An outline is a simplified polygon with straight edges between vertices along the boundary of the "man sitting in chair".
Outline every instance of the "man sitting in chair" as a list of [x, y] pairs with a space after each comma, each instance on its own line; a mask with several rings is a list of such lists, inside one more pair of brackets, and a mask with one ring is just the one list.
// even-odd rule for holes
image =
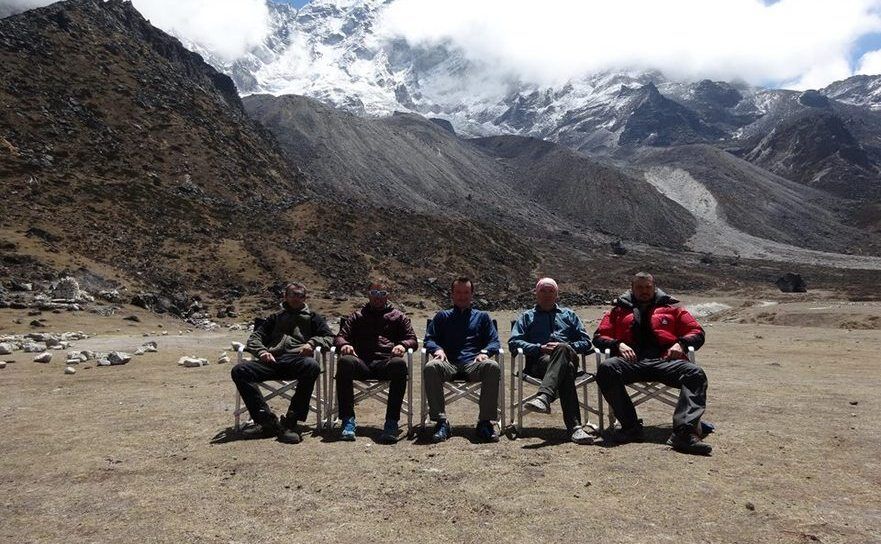
[[593, 338], [593, 344], [601, 350], [610, 349], [612, 355], [599, 365], [597, 379], [603, 395], [622, 426], [616, 437], [619, 442], [641, 441], [643, 433], [642, 425], [624, 385], [640, 381], [654, 381], [680, 388], [679, 400], [673, 416], [673, 433], [667, 443], [676, 450], [684, 453], [709, 455], [713, 448], [703, 441], [700, 420], [705, 411], [707, 379], [703, 369], [687, 360], [688, 347], [701, 348], [705, 339], [704, 331], [686, 309], [674, 306], [678, 301], [655, 287], [653, 275], [640, 272], [633, 276], [630, 290], [616, 299], [612, 310], [605, 314]]
[[341, 322], [340, 331], [333, 342], [341, 355], [337, 364], [336, 375], [339, 415], [343, 423], [341, 440], [355, 440], [356, 426], [354, 408], [354, 393], [353, 380], [377, 379], [390, 381], [384, 428], [380, 440], [389, 444], [396, 441], [399, 430], [399, 420], [407, 382], [407, 364], [403, 357], [407, 349], [417, 349], [418, 342], [409, 318], [388, 303], [388, 289], [380, 282], [374, 281], [368, 287], [368, 303], [361, 309], [355, 312]]
[[446, 415], [443, 383], [459, 375], [472, 382], [481, 381], [479, 417], [476, 428], [477, 435], [480, 439], [490, 442], [498, 441], [498, 434], [492, 422], [497, 418], [500, 372], [499, 363], [489, 357], [499, 354], [500, 346], [498, 334], [488, 313], [471, 308], [474, 291], [473, 283], [468, 277], [460, 277], [453, 281], [451, 288], [452, 308], [438, 312], [430, 322], [426, 332], [424, 347], [431, 358], [425, 366], [423, 379], [428, 401], [431, 420], [437, 422], [432, 441], [441, 443], [450, 437], [450, 426]]
[[557, 306], [558, 288], [556, 281], [550, 278], [541, 278], [535, 286], [536, 306], [525, 311], [514, 324], [508, 346], [513, 357], [522, 348], [526, 360], [525, 373], [542, 380], [537, 397], [525, 403], [525, 409], [536, 412], [550, 413], [550, 404], [559, 397], [567, 433], [572, 441], [578, 444], [590, 444], [593, 438], [582, 428], [579, 401], [575, 385], [576, 374], [579, 366], [579, 353], [586, 354], [591, 350], [591, 343], [580, 319], [572, 310]]
[[[320, 374], [320, 366], [313, 356], [314, 348], [329, 349], [334, 335], [322, 316], [310, 310], [306, 303], [306, 287], [299, 283], [290, 283], [284, 288], [282, 310], [272, 315], [253, 331], [246, 344], [246, 350], [258, 359], [254, 361], [241, 363], [232, 368], [231, 376], [255, 424], [242, 432], [246, 437], [255, 438], [278, 436], [279, 440], [288, 443], [298, 443], [301, 439], [297, 426], [297, 421], [304, 421], [308, 418], [310, 400], [316, 380]], [[286, 416], [282, 416], [281, 423], [265, 402], [256, 383], [269, 380], [298, 380], [295, 392]]]

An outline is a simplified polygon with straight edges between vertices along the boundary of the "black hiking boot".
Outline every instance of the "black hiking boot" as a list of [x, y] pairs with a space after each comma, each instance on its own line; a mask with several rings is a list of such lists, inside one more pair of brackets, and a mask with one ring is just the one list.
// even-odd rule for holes
[[682, 453], [697, 455], [710, 455], [712, 451], [712, 446], [702, 441], [701, 438], [690, 429], [676, 430], [667, 441], [667, 445], [671, 446], [675, 450]]
[[279, 422], [275, 415], [273, 415], [261, 423], [255, 423], [244, 428], [241, 432], [242, 437], [246, 439], [258, 439], [276, 437], [279, 433], [281, 429]]
[[301, 435], [298, 429], [297, 417], [290, 415], [282, 416], [278, 434], [278, 441], [289, 444], [296, 444], [301, 442]]

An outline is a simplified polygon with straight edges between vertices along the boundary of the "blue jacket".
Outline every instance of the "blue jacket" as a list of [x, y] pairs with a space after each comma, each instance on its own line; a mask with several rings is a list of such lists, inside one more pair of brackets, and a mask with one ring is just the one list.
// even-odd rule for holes
[[488, 313], [483, 311], [470, 308], [463, 310], [453, 308], [439, 311], [428, 324], [424, 341], [424, 345], [428, 353], [432, 354], [442, 348], [451, 363], [459, 365], [470, 363], [485, 349], [490, 356], [497, 354], [500, 349], [500, 344], [498, 334]]
[[538, 358], [541, 354], [541, 345], [550, 341], [563, 342], [567, 343], [578, 353], [586, 354], [591, 350], [591, 344], [590, 339], [580, 319], [575, 312], [568, 308], [562, 308], [556, 305], [551, 311], [543, 311], [537, 306], [524, 312], [514, 324], [509, 342], [509, 348], [513, 357], [517, 352], [517, 348], [522, 348], [525, 355], [529, 358]]

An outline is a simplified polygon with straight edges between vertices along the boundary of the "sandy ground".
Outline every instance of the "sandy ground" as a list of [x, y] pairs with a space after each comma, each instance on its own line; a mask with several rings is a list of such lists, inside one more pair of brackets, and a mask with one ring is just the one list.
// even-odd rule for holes
[[[528, 416], [523, 437], [487, 445], [472, 442], [473, 405], [454, 404], [450, 410], [455, 437], [440, 446], [406, 439], [390, 447], [376, 443], [382, 421], [383, 406], [370, 401], [358, 407], [360, 434], [355, 443], [338, 442], [334, 433], [306, 435], [303, 443], [292, 447], [273, 440], [211, 440], [229, 430], [234, 399], [228, 365], [213, 364], [218, 354], [245, 332], [178, 334], [179, 324], [142, 314], [141, 324], [84, 314], [46, 314], [47, 331], [83, 330], [98, 335], [76, 344], [79, 349], [133, 348], [155, 337], [161, 349], [117, 368], [81, 364], [74, 376], [63, 375], [63, 363], [37, 364], [25, 353], [0, 358], [15, 361], [0, 372], [0, 542], [348, 542], [479, 542], [491, 538], [501, 542], [881, 542], [881, 441], [878, 348], [881, 343], [881, 304], [842, 302], [826, 295], [792, 296], [771, 293], [749, 302], [732, 296], [684, 297], [689, 304], [725, 303], [733, 308], [704, 318], [709, 340], [698, 356], [710, 379], [708, 418], [717, 424], [713, 457], [689, 457], [674, 452], [663, 444], [670, 431], [671, 410], [664, 406], [641, 406], [650, 439], [642, 444], [577, 446], [564, 441], [558, 403], [550, 416]], [[186, 353], [210, 358], [212, 365], [192, 370], [176, 366], [177, 357]], [[16, 313], [0, 313], [0, 334], [17, 331]], [[580, 309], [592, 331], [602, 308]], [[495, 316], [505, 324], [512, 314], [501, 312]]]

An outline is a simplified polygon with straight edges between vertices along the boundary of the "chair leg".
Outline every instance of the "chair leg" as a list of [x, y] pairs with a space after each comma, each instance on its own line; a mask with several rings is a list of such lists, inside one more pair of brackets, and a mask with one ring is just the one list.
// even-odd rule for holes
[[517, 425], [516, 427], [518, 435], [522, 435], [523, 423], [523, 378], [524, 366], [523, 361], [525, 357], [522, 356], [517, 358], [518, 363], [517, 364], [519, 380], [518, 383], [517, 410]]
[[407, 394], [408, 398], [407, 403], [408, 408], [407, 417], [408, 420], [407, 425], [408, 432], [407, 433], [408, 438], [412, 436], [413, 430], [413, 415], [414, 411], [413, 398], [413, 390], [412, 353], [409, 353], [407, 359], [408, 371]]
[[504, 433], [505, 427], [506, 408], [505, 383], [505, 374], [504, 355], [503, 353], [499, 355], [500, 376], [499, 380], [499, 426], [500, 432]]
[[235, 412], [234, 413], [234, 429], [237, 433], [240, 429], [240, 414], [241, 404], [242, 400], [238, 390], [236, 388]]

